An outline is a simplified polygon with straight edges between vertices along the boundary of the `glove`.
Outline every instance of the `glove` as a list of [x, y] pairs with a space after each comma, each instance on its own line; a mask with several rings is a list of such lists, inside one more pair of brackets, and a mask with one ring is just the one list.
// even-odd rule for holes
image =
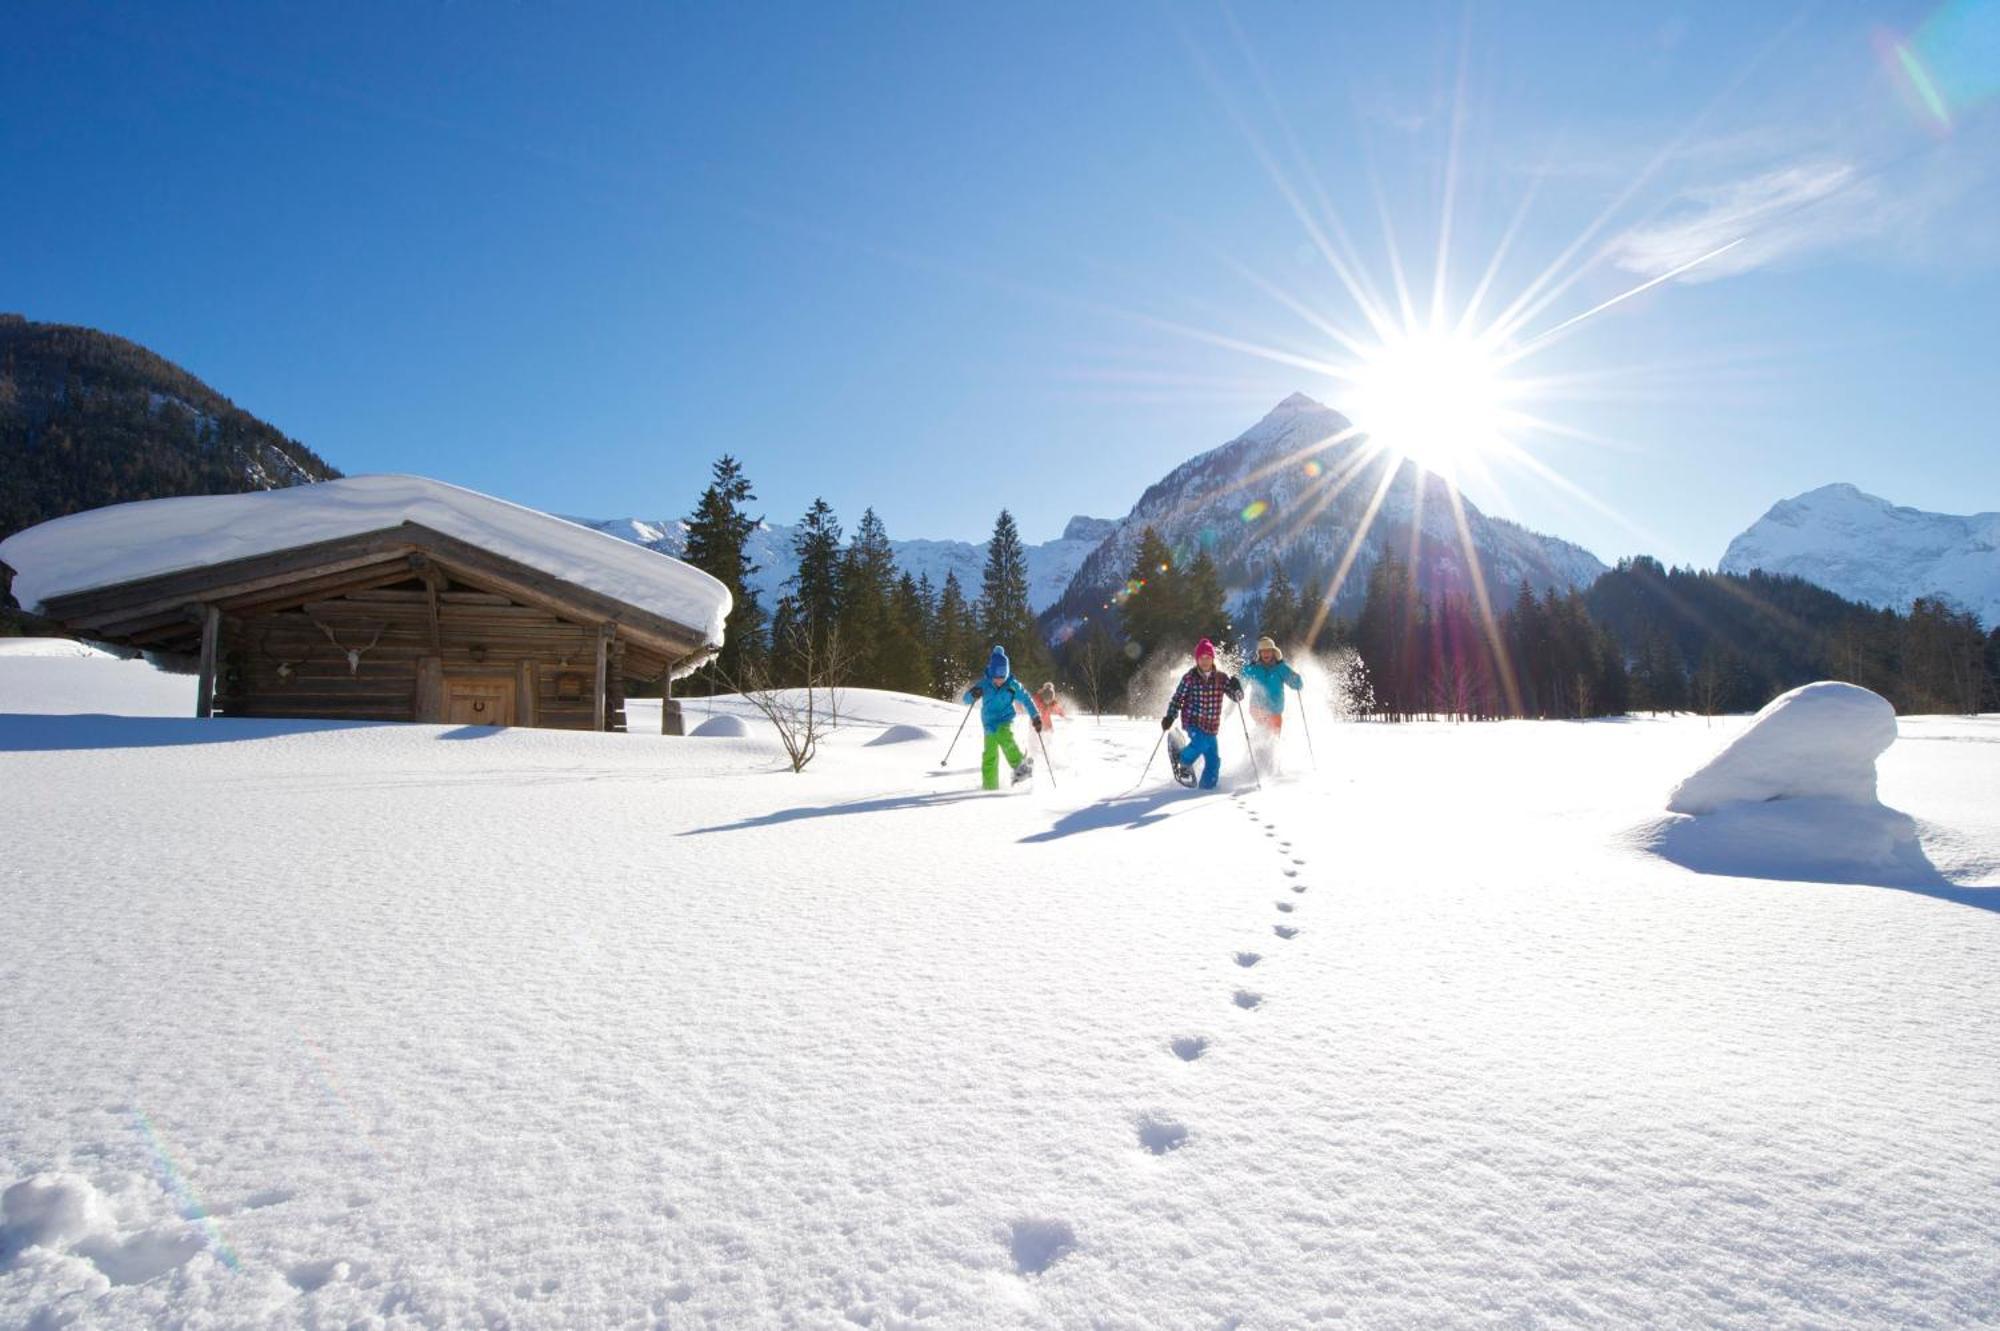
[[1040, 732], [1043, 728], [1043, 719], [1038, 716], [1031, 718], [1031, 723], [1032, 729], [1036, 732]]
[[1164, 732], [1172, 727], [1175, 718], [1173, 714], [1169, 713], [1161, 719], [1161, 728]]
[[1243, 689], [1240, 680], [1234, 677], [1227, 677], [1225, 681], [1225, 690], [1232, 699], [1240, 702], [1243, 696]]

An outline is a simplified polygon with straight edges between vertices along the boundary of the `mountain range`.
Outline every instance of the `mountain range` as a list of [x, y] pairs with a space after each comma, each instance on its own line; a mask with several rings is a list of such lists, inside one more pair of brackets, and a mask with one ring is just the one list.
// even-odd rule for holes
[[[1374, 562], [1390, 551], [1412, 562], [1420, 589], [1431, 595], [1470, 590], [1475, 563], [1496, 603], [1524, 582], [1538, 591], [1589, 586], [1606, 568], [1590, 551], [1484, 514], [1461, 498], [1465, 540], [1446, 484], [1422, 469], [1374, 454], [1340, 413], [1295, 393], [1238, 437], [1189, 459], [1146, 490], [1122, 519], [1074, 517], [1058, 539], [1026, 547], [1032, 604], [1052, 631], [1104, 608], [1126, 582], [1142, 530], [1154, 526], [1183, 559], [1205, 550], [1216, 560], [1229, 600], [1239, 608], [1262, 592], [1274, 566], [1282, 563], [1296, 586], [1322, 586], [1347, 562], [1334, 610], [1352, 614]], [[341, 475], [312, 450], [243, 410], [188, 372], [136, 343], [100, 331], [0, 314], [0, 534], [81, 509], [144, 498], [273, 488]], [[1863, 603], [1904, 611], [1917, 596], [1942, 595], [1993, 625], [2000, 624], [2000, 513], [1953, 515], [1902, 507], [1843, 483], [1783, 500], [1731, 542], [1718, 567], [1722, 572], [1790, 574]], [[899, 566], [940, 586], [954, 572], [969, 598], [978, 595], [986, 553], [983, 541], [892, 541]], [[755, 585], [773, 605], [793, 567], [791, 526], [765, 523], [751, 540]], [[672, 555], [685, 549], [682, 519], [571, 519]]]
[[[1227, 598], [1239, 607], [1263, 592], [1275, 563], [1283, 563], [1296, 585], [1327, 585], [1359, 530], [1363, 533], [1334, 608], [1343, 613], [1357, 608], [1369, 567], [1386, 551], [1412, 560], [1420, 588], [1431, 594], [1471, 590], [1470, 567], [1447, 485], [1432, 474], [1371, 451], [1341, 414], [1302, 394], [1292, 394], [1244, 434], [1183, 464], [1147, 490], [1123, 519], [1073, 518], [1059, 539], [1027, 547], [1031, 605], [1052, 631], [1104, 607], [1127, 578], [1142, 532], [1151, 525], [1183, 559], [1206, 549], [1218, 564]], [[1508, 599], [1523, 581], [1538, 591], [1587, 587], [1606, 567], [1583, 548], [1482, 514], [1469, 500], [1460, 500], [1472, 548], [1491, 595]], [[969, 598], [979, 593], [986, 546], [962, 541], [892, 541], [899, 566], [940, 586], [947, 571], [956, 572]], [[750, 551], [760, 570], [752, 580], [770, 606], [794, 567], [791, 527], [766, 523], [753, 538]], [[676, 556], [685, 548], [685, 524], [681, 520], [569, 519]], [[1371, 523], [1366, 513], [1379, 488], [1382, 499]]]
[[1756, 569], [1800, 577], [1852, 600], [1903, 612], [1919, 597], [1942, 596], [1978, 616], [1989, 627], [2000, 625], [2000, 513], [1952, 515], [1899, 506], [1847, 484], [1831, 484], [1780, 502], [1730, 543], [1717, 569], [1744, 574]]
[[[1038, 613], [1056, 602], [1070, 585], [1079, 567], [1117, 525], [1109, 520], [1080, 516], [1070, 519], [1060, 539], [1026, 545], [1030, 604]], [[955, 573], [968, 600], [979, 596], [986, 557], [986, 544], [954, 540], [891, 540], [898, 567], [919, 578], [928, 576], [934, 588], [942, 588], [947, 575]], [[796, 566], [793, 543], [798, 528], [784, 524], [762, 523], [748, 541], [749, 556], [758, 569], [749, 580], [767, 611], [776, 603]], [[686, 547], [685, 519], [594, 519], [571, 516], [568, 520], [679, 558]]]

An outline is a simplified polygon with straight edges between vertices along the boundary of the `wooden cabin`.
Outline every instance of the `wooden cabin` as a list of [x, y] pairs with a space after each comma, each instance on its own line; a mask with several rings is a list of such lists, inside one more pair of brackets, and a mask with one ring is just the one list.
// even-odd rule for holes
[[[487, 544], [414, 520], [39, 596], [38, 611], [84, 638], [197, 657], [201, 674], [196, 714], [623, 730], [626, 680], [667, 683], [714, 654], [721, 638], [714, 597], [687, 575], [711, 585], [726, 615], [728, 596], [714, 581], [667, 556], [484, 496], [423, 484], [505, 509], [507, 539]], [[151, 501], [76, 516], [86, 518], [159, 505], [276, 498], [294, 491], [263, 495]], [[19, 550], [22, 532], [0, 550], [24, 582], [34, 570], [35, 542]], [[600, 588], [649, 588], [648, 574], [663, 580], [673, 595], [615, 595]], [[375, 508], [363, 504], [339, 526], [370, 525]], [[532, 541], [517, 538], [522, 514], [550, 527], [531, 527]], [[313, 491], [378, 480], [416, 479], [363, 477], [311, 487]], [[661, 603], [696, 606], [698, 613], [664, 614]], [[261, 513], [254, 530], [285, 527]], [[135, 541], [145, 540], [148, 524], [130, 523]], [[297, 528], [313, 533], [325, 525], [303, 522]], [[552, 544], [558, 558], [535, 558]]]

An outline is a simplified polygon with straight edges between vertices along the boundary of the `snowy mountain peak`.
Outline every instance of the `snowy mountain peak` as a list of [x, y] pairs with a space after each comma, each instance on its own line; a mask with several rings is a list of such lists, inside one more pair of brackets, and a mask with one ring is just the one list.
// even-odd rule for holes
[[1988, 625], [2000, 624], [2000, 513], [1951, 515], [1900, 506], [1846, 483], [1835, 482], [1781, 501], [1729, 544], [1718, 570], [1742, 575], [1755, 569], [1800, 577], [1848, 598], [1903, 611], [1918, 597], [1941, 595], [1978, 615]]
[[1062, 541], [1078, 541], [1099, 542], [1114, 532], [1118, 525], [1116, 520], [1077, 515], [1071, 518], [1065, 528], [1061, 537]]
[[1341, 413], [1301, 393], [1293, 393], [1275, 406], [1254, 425], [1235, 440], [1210, 453], [1216, 453], [1246, 444], [1272, 443], [1284, 440], [1300, 442], [1304, 432], [1313, 431], [1324, 437], [1330, 437], [1348, 429], [1351, 424]]
[[[1302, 393], [1293, 393], [1237, 438], [1191, 458], [1150, 488], [1078, 571], [1056, 617], [1070, 621], [1101, 610], [1125, 580], [1143, 531], [1150, 525], [1187, 558], [1204, 549], [1215, 559], [1232, 602], [1240, 605], [1261, 591], [1280, 562], [1296, 586], [1328, 579], [1360, 531], [1359, 558], [1351, 562], [1336, 609], [1351, 610], [1366, 582], [1367, 571], [1384, 550], [1417, 551], [1418, 582], [1430, 593], [1467, 590], [1472, 581], [1441, 481], [1418, 467], [1403, 465], [1384, 490], [1378, 514], [1365, 513], [1391, 459], [1362, 453], [1347, 417]], [[1586, 550], [1483, 515], [1468, 501], [1465, 511], [1486, 585], [1510, 591], [1523, 581], [1537, 589], [1587, 586], [1605, 567]]]

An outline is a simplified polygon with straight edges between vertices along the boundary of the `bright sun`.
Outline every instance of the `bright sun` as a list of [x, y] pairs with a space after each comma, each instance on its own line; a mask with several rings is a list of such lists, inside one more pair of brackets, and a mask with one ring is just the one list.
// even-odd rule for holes
[[1364, 359], [1355, 373], [1349, 413], [1356, 427], [1382, 448], [1450, 478], [1461, 466], [1493, 450], [1502, 441], [1507, 392], [1499, 369], [1489, 351], [1473, 339], [1447, 334], [1419, 333], [1389, 342]]

